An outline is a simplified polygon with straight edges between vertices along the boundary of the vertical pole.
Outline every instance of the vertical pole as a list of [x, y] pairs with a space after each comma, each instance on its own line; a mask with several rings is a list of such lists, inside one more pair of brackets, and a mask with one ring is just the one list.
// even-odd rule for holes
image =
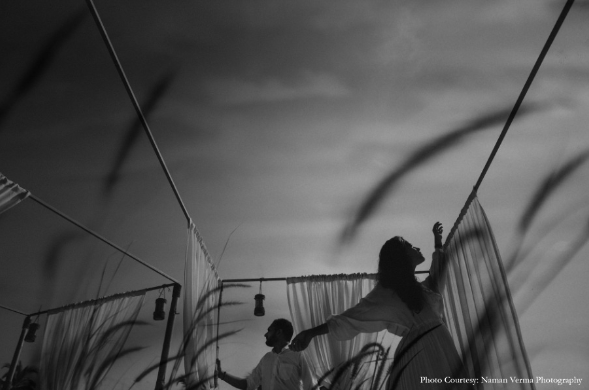
[[16, 369], [22, 348], [25, 336], [31, 322], [31, 319], [28, 315], [24, 320], [19, 339], [11, 363], [6, 379], [4, 387], [4, 390], [10, 390], [12, 386], [13, 377]]
[[[220, 312], [222, 303], [223, 281], [221, 281], [221, 285], [219, 293], [217, 311], [216, 337], [216, 360], [220, 359], [219, 358], [219, 338], [220, 316]], [[218, 388], [218, 377], [219, 373], [217, 371], [217, 365], [215, 361], [214, 383], [215, 388]]]
[[160, 361], [157, 380], [156, 383], [155, 390], [162, 390], [165, 386], [167, 362], [169, 355], [170, 343], [174, 325], [174, 319], [176, 315], [177, 304], [180, 294], [182, 285], [178, 284], [174, 284], [173, 290], [173, 294], [169, 312]]

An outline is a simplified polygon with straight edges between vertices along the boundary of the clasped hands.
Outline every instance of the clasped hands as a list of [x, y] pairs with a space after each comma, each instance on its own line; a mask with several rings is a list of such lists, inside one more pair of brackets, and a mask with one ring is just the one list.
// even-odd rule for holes
[[307, 348], [314, 336], [310, 330], [305, 330], [301, 332], [292, 340], [289, 347], [292, 351], [299, 352], [304, 350]]

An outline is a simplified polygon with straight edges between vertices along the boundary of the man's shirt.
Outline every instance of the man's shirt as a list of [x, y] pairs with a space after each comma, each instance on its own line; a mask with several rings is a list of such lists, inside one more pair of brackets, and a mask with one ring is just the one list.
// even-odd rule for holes
[[303, 357], [299, 352], [295, 352], [285, 348], [279, 353], [269, 352], [265, 354], [251, 374], [246, 378], [247, 382], [247, 390], [254, 390], [260, 385], [262, 385], [262, 390], [298, 390], [302, 389], [307, 390], [312, 388], [312, 382], [309, 370]]

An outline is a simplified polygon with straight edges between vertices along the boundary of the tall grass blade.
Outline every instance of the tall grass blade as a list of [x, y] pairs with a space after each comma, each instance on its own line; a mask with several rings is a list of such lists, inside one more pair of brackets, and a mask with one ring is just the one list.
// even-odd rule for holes
[[541, 208], [551, 195], [568, 179], [576, 172], [589, 157], [589, 150], [585, 150], [569, 160], [561, 167], [546, 177], [539, 186], [521, 217], [518, 228], [520, 232], [526, 231]]
[[[557, 189], [566, 183], [578, 169], [580, 169], [589, 157], [589, 150], [584, 150], [566, 161], [562, 166], [549, 174], [541, 181], [524, 210], [518, 224], [518, 233], [515, 239], [515, 245], [511, 255], [509, 256], [505, 266], [507, 272], [511, 274], [518, 268], [523, 266], [525, 260], [535, 245], [533, 245], [525, 250], [524, 245], [532, 223], [550, 197], [554, 195]], [[557, 223], [553, 221], [548, 225], [551, 227], [556, 225]], [[536, 240], [537, 244], [541, 240]]]
[[[369, 218], [386, 197], [392, 193], [402, 178], [420, 166], [458, 144], [473, 133], [488, 129], [503, 122], [509, 115], [511, 108], [488, 113], [472, 120], [464, 125], [430, 141], [417, 149], [397, 168], [385, 176], [366, 196], [350, 222], [348, 222], [340, 236], [340, 244], [346, 244], [354, 238], [361, 224]], [[529, 105], [525, 105], [520, 108], [519, 115], [521, 117], [535, 111], [537, 107]]]
[[[85, 390], [91, 390], [98, 389], [101, 383], [104, 379], [109, 370], [110, 370], [117, 360], [127, 355], [129, 355], [145, 349], [145, 347], [130, 347], [132, 348], [127, 348], [105, 359], [98, 367], [98, 368], [94, 374], [90, 376], [89, 386]], [[91, 375], [91, 370], [87, 372]], [[91, 369], [94, 370], [93, 366]]]
[[[120, 179], [122, 166], [127, 159], [133, 147], [136, 143], [143, 129], [142, 125], [139, 119], [135, 119], [131, 126], [128, 129], [111, 168], [105, 180], [103, 190], [105, 195], [109, 195]], [[175, 72], [170, 72], [162, 77], [154, 86], [149, 93], [146, 101], [142, 108], [146, 119], [157, 107], [157, 105], [164, 96], [172, 83], [175, 76]]]
[[[231, 306], [241, 304], [241, 302], [221, 302], [219, 306], [209, 307], [205, 304], [207, 300], [219, 293], [223, 289], [238, 287], [249, 287], [249, 285], [237, 284], [227, 284], [212, 289], [206, 292], [201, 296], [196, 304], [196, 309], [189, 328], [185, 331], [180, 345], [176, 354], [165, 361], [152, 364], [139, 373], [131, 387], [143, 380], [148, 375], [158, 369], [162, 364], [166, 365], [173, 362], [173, 366], [168, 380], [164, 385], [164, 389], [168, 389], [176, 384], [181, 383], [186, 384], [186, 388], [199, 388], [209, 381], [213, 379], [214, 375], [207, 378], [200, 379], [195, 383], [188, 383], [188, 380], [194, 377], [195, 371], [187, 372], [181, 375], [178, 374], [183, 361], [186, 357], [186, 352], [192, 339], [192, 335], [201, 323], [210, 313], [219, 309], [219, 307]], [[193, 367], [196, 360], [212, 345], [241, 331], [241, 329], [224, 332], [219, 334], [215, 337], [206, 341], [195, 353], [195, 357], [189, 366]], [[209, 326], [217, 326], [216, 323]]]
[[589, 240], [589, 223], [585, 227], [573, 241], [568, 250], [566, 250], [563, 254], [553, 261], [551, 265], [539, 275], [534, 278], [525, 288], [529, 295], [518, 305], [520, 308], [520, 312], [523, 313], [535, 302], [539, 295], [538, 292], [541, 291], [551, 284], [586, 244]]
[[[119, 270], [126, 256], [126, 253], [123, 253], [108, 283], [105, 288], [105, 295], [108, 290]], [[132, 244], [132, 241], [125, 249], [127, 253]]]
[[53, 60], [59, 51], [65, 44], [68, 39], [72, 36], [85, 17], [85, 12], [82, 10], [70, 17], [53, 33], [45, 43], [29, 67], [18, 81], [16, 85], [0, 105], [0, 126], [15, 105], [36, 85], [49, 68]]
[[[78, 231], [67, 231], [61, 233], [51, 241], [45, 252], [42, 263], [43, 271], [42, 287], [40, 290], [43, 300], [52, 299], [55, 293], [55, 286], [57, 273], [62, 263], [64, 253], [68, 246], [81, 237], [81, 233]], [[74, 291], [67, 291], [68, 295]]]

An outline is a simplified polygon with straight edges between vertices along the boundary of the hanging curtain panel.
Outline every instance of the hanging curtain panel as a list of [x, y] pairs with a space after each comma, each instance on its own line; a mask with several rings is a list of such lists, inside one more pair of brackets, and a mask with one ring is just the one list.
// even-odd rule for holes
[[[289, 307], [295, 333], [320, 325], [327, 321], [329, 317], [341, 313], [357, 304], [363, 297], [375, 287], [376, 279], [374, 274], [353, 274], [349, 275], [325, 275], [287, 278], [287, 292]], [[315, 381], [324, 375], [328, 370], [341, 367], [345, 363], [361, 352], [362, 348], [368, 344], [378, 342], [387, 347], [392, 345], [392, 354], [399, 339], [383, 331], [378, 333], [362, 333], [350, 340], [344, 341], [338, 341], [328, 335], [324, 337], [316, 337], [303, 353]], [[375, 371], [375, 355], [361, 366], [361, 371], [353, 379], [351, 370], [347, 370], [348, 377], [338, 381], [336, 389], [353, 388], [362, 383], [358, 389], [369, 389], [373, 384], [371, 379]], [[382, 357], [387, 367], [393, 362], [383, 355]]]
[[44, 335], [40, 368], [41, 390], [88, 390], [99, 389], [101, 384], [109, 370], [124, 351], [123, 347], [133, 326], [144, 300], [144, 292], [138, 295], [108, 298], [86, 304], [79, 304], [64, 308], [57, 312], [49, 312]]
[[1, 214], [22, 201], [27, 198], [30, 194], [30, 192], [22, 188], [15, 183], [8, 180], [5, 176], [0, 173], [0, 214]]
[[[447, 267], [447, 276], [444, 293], [445, 315], [448, 327], [465, 364], [465, 377], [480, 378], [478, 389], [534, 389], [533, 378], [521, 334], [517, 315], [512, 300], [506, 276], [490, 224], [475, 195], [472, 201], [454, 233], [446, 244]], [[523, 379], [522, 383], [512, 383], [511, 377]]]
[[201, 381], [205, 381], [204, 388], [209, 389], [214, 387], [213, 380], [215, 365], [216, 309], [217, 309], [221, 282], [201, 237], [193, 223], [191, 223], [188, 233], [188, 243], [185, 266], [185, 279], [183, 321], [185, 342], [184, 365], [185, 373], [189, 374], [186, 379], [187, 387]]

